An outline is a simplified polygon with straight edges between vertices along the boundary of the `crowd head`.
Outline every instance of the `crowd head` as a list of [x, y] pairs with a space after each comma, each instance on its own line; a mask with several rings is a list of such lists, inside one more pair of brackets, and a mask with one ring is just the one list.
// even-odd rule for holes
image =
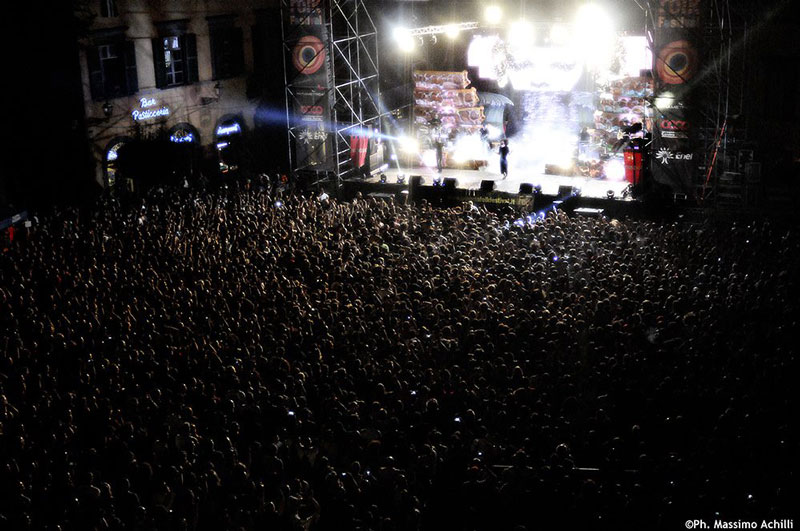
[[133, 206], [107, 201], [91, 212], [63, 211], [40, 220], [26, 236], [14, 238], [0, 258], [0, 525], [5, 529], [343, 529], [384, 531], [414, 529], [658, 528], [691, 518], [785, 517], [792, 506], [796, 399], [793, 391], [800, 243], [795, 233], [769, 224], [690, 224], [574, 217], [560, 211], [535, 224], [514, 225], [513, 219], [470, 204], [444, 210], [359, 197], [350, 202], [296, 195], [277, 197], [255, 183], [211, 193], [193, 190], [155, 191]]

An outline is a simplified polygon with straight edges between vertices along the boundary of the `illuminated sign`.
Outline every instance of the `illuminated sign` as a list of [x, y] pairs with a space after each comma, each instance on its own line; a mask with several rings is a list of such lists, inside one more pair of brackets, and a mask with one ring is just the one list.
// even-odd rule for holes
[[241, 125], [237, 122], [230, 122], [232, 123], [223, 124], [219, 125], [216, 130], [216, 134], [218, 137], [241, 133], [242, 131]]
[[123, 143], [121, 142], [116, 144], [108, 150], [106, 158], [108, 162], [112, 162], [118, 160], [118, 150], [122, 147]]
[[156, 99], [152, 98], [145, 98], [147, 97], [139, 99], [140, 108], [131, 112], [132, 118], [136, 121], [140, 121], [169, 116], [170, 112], [169, 108], [165, 106], [158, 108], [158, 103]]
[[177, 143], [191, 143], [195, 141], [195, 138], [192, 132], [185, 129], [177, 129], [170, 137], [170, 141]]

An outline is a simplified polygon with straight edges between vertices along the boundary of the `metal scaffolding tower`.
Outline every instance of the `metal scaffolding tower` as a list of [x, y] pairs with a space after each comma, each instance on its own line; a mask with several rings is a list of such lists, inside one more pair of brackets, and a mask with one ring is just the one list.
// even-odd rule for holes
[[[324, 44], [329, 63], [329, 79], [325, 90], [331, 118], [330, 123], [325, 124], [325, 131], [332, 140], [331, 148], [325, 154], [330, 170], [326, 172], [328, 177], [332, 173], [339, 179], [357, 176], [362, 170], [354, 166], [351, 160], [351, 136], [372, 136], [380, 133], [378, 34], [376, 25], [369, 13], [363, 0], [321, 0], [318, 5], [325, 15], [323, 23], [328, 30]], [[291, 0], [281, 0], [284, 55], [284, 69], [286, 93], [286, 112], [290, 151], [289, 158], [291, 170], [295, 172], [307, 172], [316, 170], [300, 163], [292, 152], [292, 147], [299, 139], [301, 128], [293, 112], [297, 103], [297, 93], [291, 85], [286, 62], [296, 38], [293, 34], [293, 27], [287, 24], [287, 15], [295, 2]]]
[[[737, 120], [743, 112], [746, 75], [745, 68], [748, 40], [746, 17], [732, 9], [729, 0], [701, 0], [699, 4], [702, 10], [699, 27], [693, 28], [683, 28], [701, 48], [701, 68], [691, 83], [691, 96], [697, 120], [695, 127], [698, 148], [701, 152], [696, 180], [693, 184], [697, 191], [696, 196], [700, 202], [707, 205], [739, 207], [747, 201], [748, 181], [752, 181], [752, 175], [748, 178], [742, 176], [739, 150], [746, 135], [744, 125]], [[646, 10], [646, 33], [651, 49], [655, 51], [654, 35], [657, 27], [657, 11], [664, 4], [658, 0], [650, 0], [639, 4]]]

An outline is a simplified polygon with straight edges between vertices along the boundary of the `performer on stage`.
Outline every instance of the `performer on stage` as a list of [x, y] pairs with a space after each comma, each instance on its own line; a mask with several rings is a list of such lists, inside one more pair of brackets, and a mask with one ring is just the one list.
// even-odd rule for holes
[[503, 139], [500, 146], [499, 150], [500, 158], [500, 171], [504, 179], [507, 177], [508, 171], [508, 164], [507, 157], [509, 153], [508, 143], [507, 139]]
[[437, 138], [435, 144], [437, 169], [438, 173], [442, 173], [443, 168], [444, 164], [444, 154], [443, 149], [444, 145], [441, 138]]

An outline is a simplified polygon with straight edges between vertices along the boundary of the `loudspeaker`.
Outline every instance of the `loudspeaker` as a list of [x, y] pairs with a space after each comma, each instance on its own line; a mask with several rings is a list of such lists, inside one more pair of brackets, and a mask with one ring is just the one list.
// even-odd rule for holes
[[457, 185], [457, 179], [453, 177], [446, 177], [443, 181], [443, 186], [445, 190], [449, 191], [453, 191], [456, 189]]
[[412, 175], [409, 182], [411, 187], [413, 188], [421, 186], [423, 177], [420, 175]]
[[533, 192], [533, 185], [530, 183], [521, 183], [519, 189], [519, 194], [532, 194]]
[[482, 180], [481, 183], [480, 187], [480, 191], [484, 193], [492, 192], [494, 190], [495, 182], [496, 181], [490, 180]]
[[573, 193], [573, 187], [571, 186], [561, 185], [558, 189], [558, 197], [562, 197], [571, 196]]

